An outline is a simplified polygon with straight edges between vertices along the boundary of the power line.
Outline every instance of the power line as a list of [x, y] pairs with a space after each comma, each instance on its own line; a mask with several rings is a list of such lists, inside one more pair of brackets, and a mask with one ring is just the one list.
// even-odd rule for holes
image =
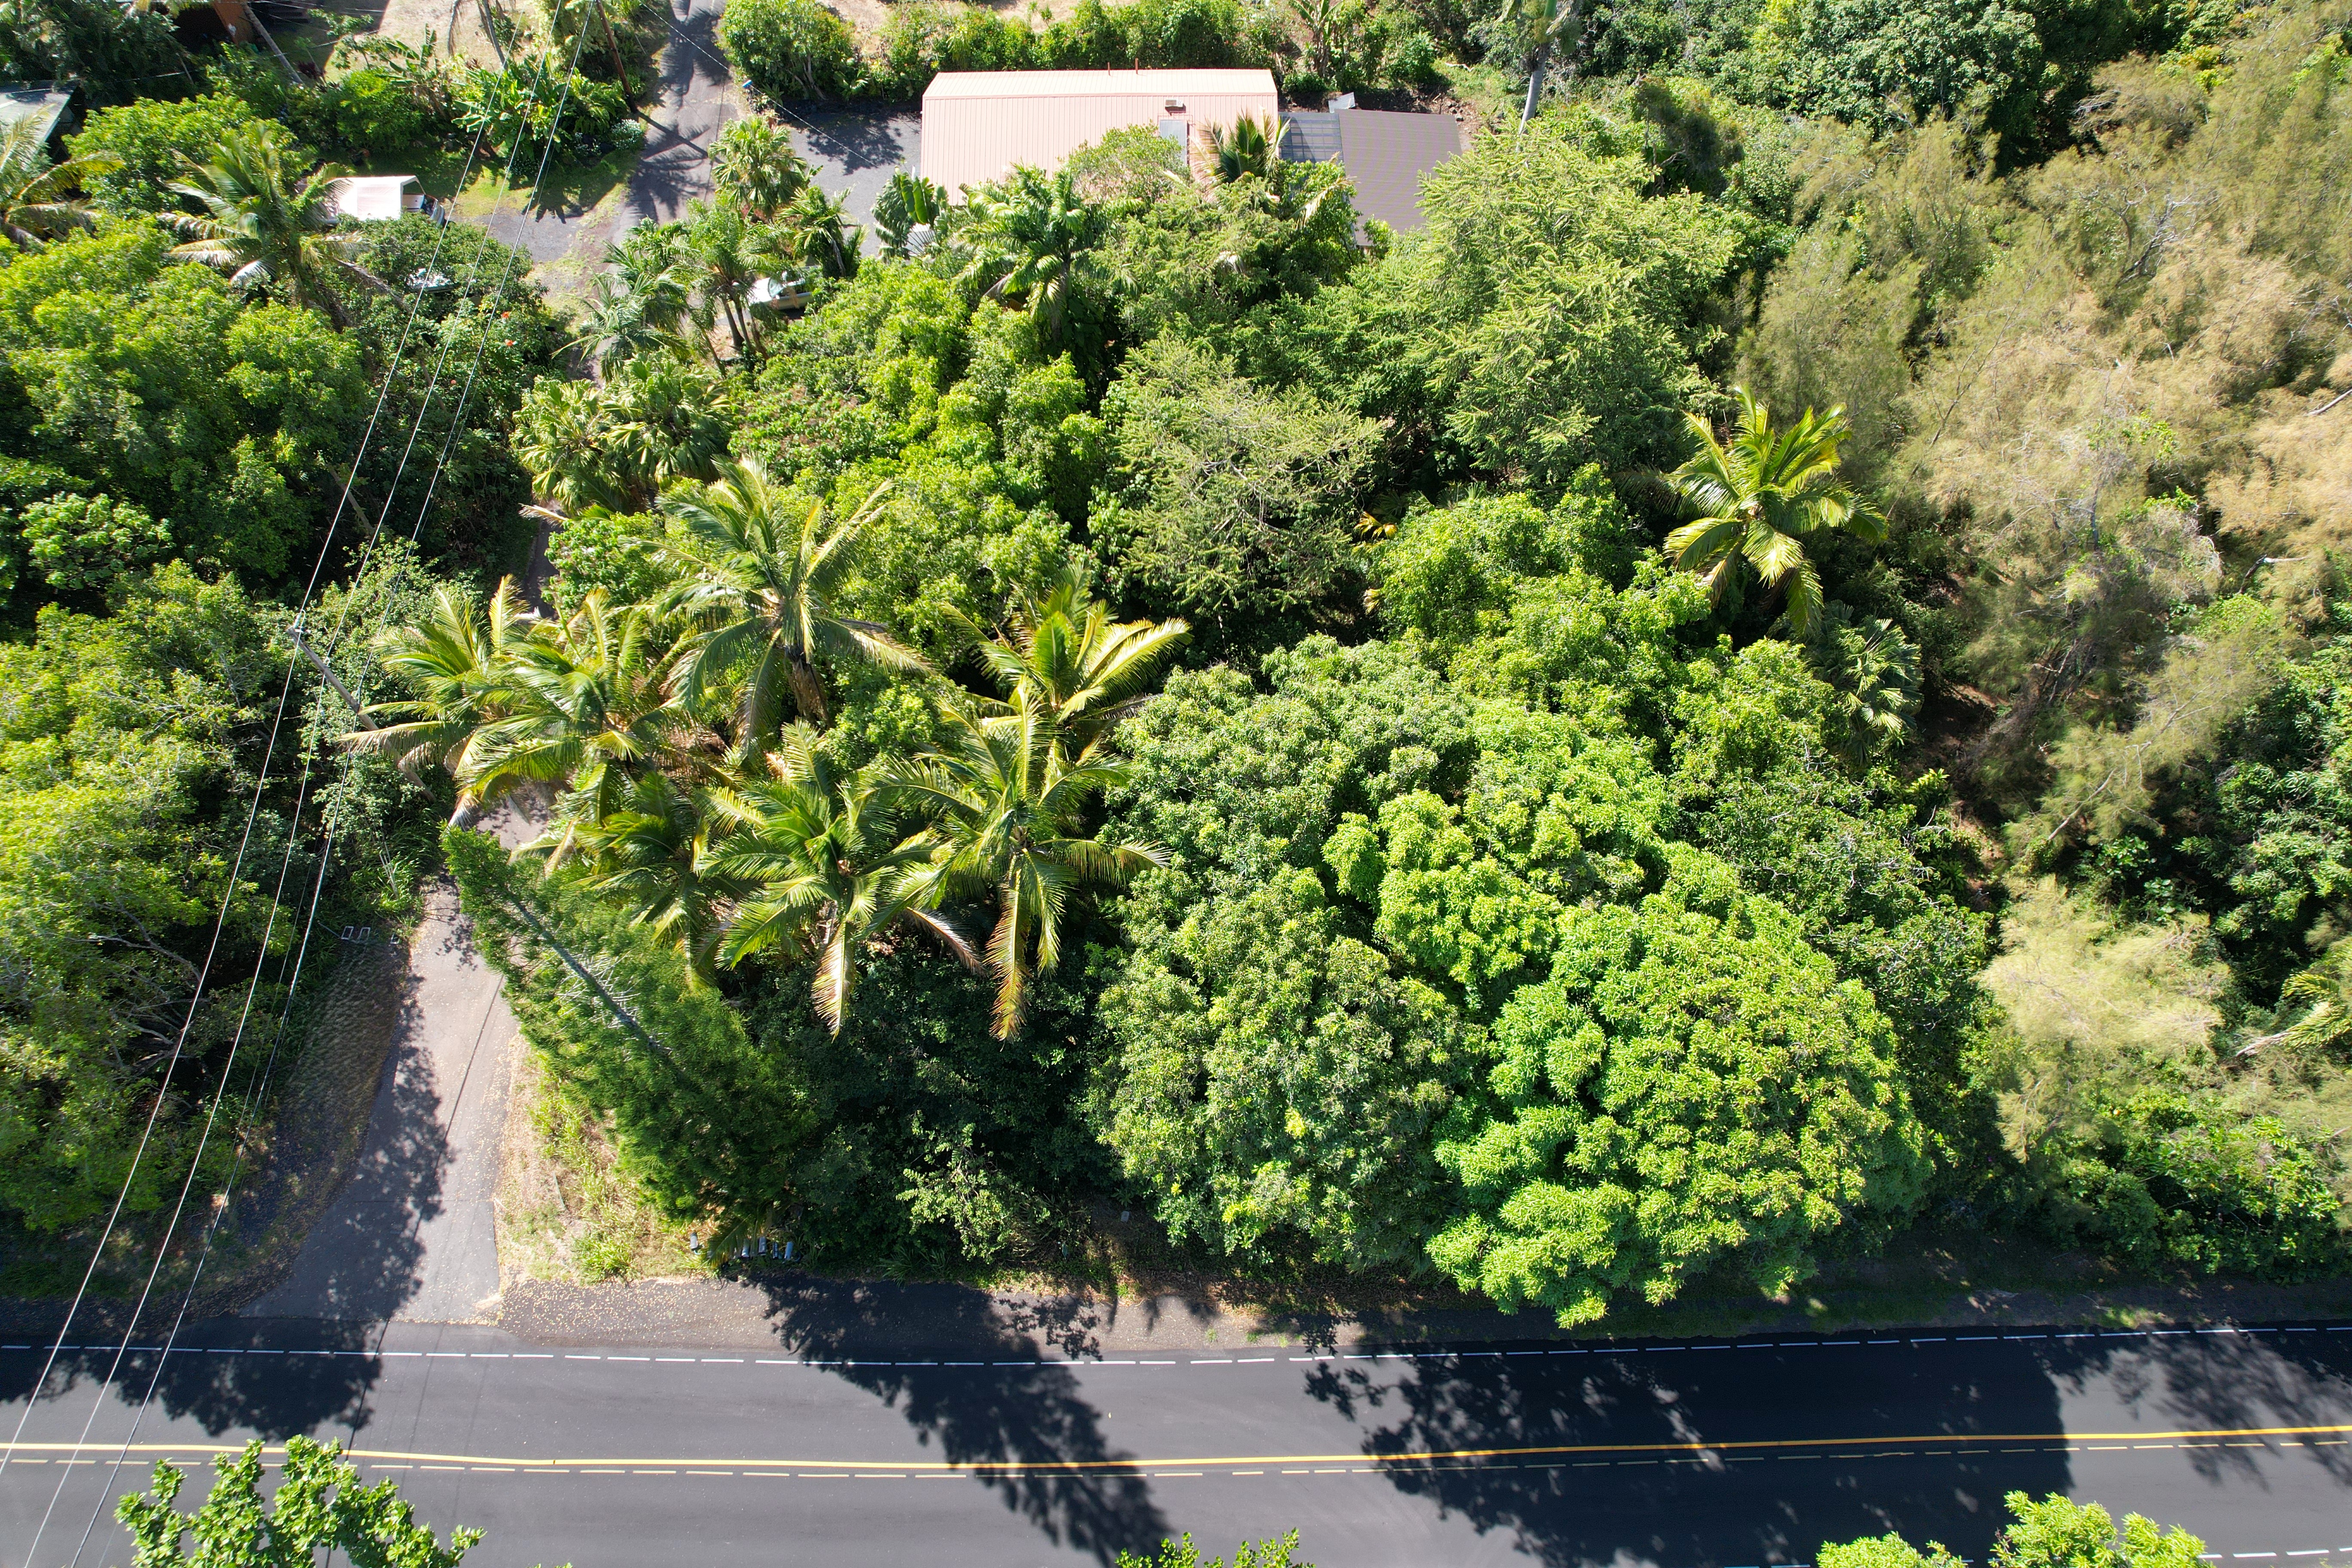
[[[257, 817], [259, 804], [266, 791], [271, 766], [275, 757], [277, 745], [290, 699], [294, 677], [299, 660], [299, 655], [289, 658], [288, 672], [273, 718], [269, 737], [257, 777], [253, 800], [249, 805], [247, 821], [223, 898], [221, 908], [217, 912], [213, 935], [207, 949], [205, 963], [200, 971], [196, 989], [189, 1004], [188, 1014], [175, 1040], [173, 1051], [168, 1063], [148, 1121], [131, 1167], [127, 1172], [105, 1228], [93, 1252], [91, 1261], [84, 1275], [57, 1340], [51, 1346], [40, 1377], [35, 1384], [36, 1392], [47, 1380], [70, 1329], [70, 1324], [79, 1311], [99, 1263], [102, 1259], [104, 1249], [119, 1220], [129, 1193], [135, 1181], [138, 1168], [152, 1140], [152, 1130], [167, 1098], [172, 1075], [183, 1052], [197, 1010], [208, 987], [213, 963], [216, 955], [228, 909], [234, 902], [242, 868], [250, 847], [252, 833]], [[188, 1181], [184, 1186], [171, 1223], [158, 1245], [155, 1265], [151, 1269], [138, 1304], [126, 1329], [122, 1342], [116, 1352], [106, 1379], [102, 1381], [89, 1416], [86, 1420], [83, 1436], [87, 1438], [89, 1428], [94, 1422], [98, 1409], [101, 1407], [106, 1387], [111, 1384], [128, 1352], [129, 1343], [139, 1316], [143, 1311], [172, 1237], [176, 1232], [179, 1220], [184, 1215], [185, 1203], [216, 1120], [221, 1103], [227, 1094], [237, 1052], [240, 1047], [263, 967], [267, 962], [268, 932], [274, 932], [278, 912], [282, 904], [287, 877], [290, 874], [295, 840], [290, 837], [282, 860], [279, 879], [273, 895], [271, 911], [263, 943], [263, 955], [257, 962], [254, 977], [249, 986], [245, 1010], [241, 1015], [229, 1056], [222, 1069], [219, 1086], [215, 1094], [213, 1107], [207, 1116], [205, 1131], [199, 1142], [195, 1156], [192, 1161]], [[405, 351], [422, 308], [425, 291], [418, 290], [404, 324], [401, 337], [397, 342], [394, 357], [388, 367], [375, 404], [347, 475], [334, 512], [321, 543], [319, 556], [306, 585], [300, 609], [305, 612], [315, 595], [325, 562], [331, 553], [342, 514], [350, 503], [360, 468], [389, 398], [391, 389], [396, 381], [405, 356]], [[440, 369], [436, 366], [433, 384], [428, 384], [425, 395], [422, 401], [407, 447], [404, 451], [400, 471], [395, 474], [392, 494], [387, 495], [385, 506], [370, 538], [369, 546], [372, 550], [376, 534], [380, 534], [383, 522], [388, 517], [391, 504], [406, 465], [408, 452], [414, 449], [415, 434], [430, 409], [432, 384], [438, 382]], [[31, 1413], [32, 1402], [28, 1401], [26, 1409], [20, 1419], [5, 1452], [0, 1452], [0, 1468], [4, 1468], [21, 1438], [24, 1426]], [[64, 1478], [61, 1476], [59, 1488], [55, 1491], [34, 1538], [33, 1550], [37, 1550], [40, 1535], [44, 1531], [62, 1491]], [[461, 174], [461, 184], [469, 178], [472, 166], [480, 151], [481, 141], [478, 136], [469, 151]], [[309, 775], [307, 766], [296, 798], [294, 821], [298, 823], [302, 804], [308, 799]], [[446, 224], [436, 235], [434, 249], [427, 262], [428, 268], [437, 258], [446, 242], [447, 231]], [[509, 155], [506, 171], [506, 178], [510, 185], [513, 168], [521, 149], [521, 142], [519, 138]], [[472, 270], [475, 277], [478, 277], [481, 268], [482, 249], [478, 247]], [[314, 898], [310, 919], [315, 923], [318, 900]], [[540, 173], [543, 176], [547, 161], [543, 154]], [[298, 967], [293, 984], [299, 984], [299, 973]], [[446, 362], [446, 348], [445, 344], [442, 364]], [[567, 77], [565, 97], [568, 102], [569, 80]], [[307, 930], [304, 946], [307, 952], [309, 934]], [[202, 1264], [201, 1259], [198, 1266], [198, 1279], [201, 1275]], [[323, 885], [324, 864], [321, 868], [321, 889]], [[84, 1536], [85, 1545], [89, 1533], [87, 1530]], [[344, 613], [348, 616], [349, 605], [347, 601]], [[292, 992], [289, 988], [289, 1008]], [[276, 1053], [273, 1046], [272, 1058], [273, 1064]], [[286, 971], [281, 964], [281, 978]], [[216, 1226], [218, 1217], [216, 1213], [214, 1220]], [[243, 1163], [241, 1151], [238, 1163]], [[183, 1317], [186, 1310], [184, 1302]], [[341, 627], [339, 619], [338, 633]], [[149, 1391], [152, 1397], [152, 1384]], [[331, 839], [329, 846], [331, 853]]]
[[[78, 1565], [90, 1540], [106, 1499], [115, 1484], [158, 1386], [178, 1333], [192, 1305], [208, 1259], [210, 1248], [221, 1221], [228, 1210], [235, 1185], [243, 1170], [243, 1148], [238, 1149], [230, 1176], [204, 1233], [197, 1260], [169, 1332], [158, 1353], [147, 1386], [129, 1430], [110, 1469], [107, 1483], [100, 1489], [73, 1560]], [[280, 1018], [281, 1028], [276, 1033], [263, 1080], [249, 1098], [256, 1102], [266, 1090], [268, 1073], [273, 1072], [287, 1016], [290, 1013], [293, 995], [299, 984], [302, 965], [306, 960], [315, 931], [315, 923], [322, 899], [325, 878], [331, 861], [333, 837], [339, 825], [341, 800], [322, 827], [320, 858], [302, 939], [288, 985], [287, 998]], [[541, 154], [531, 185], [531, 200], [534, 204], [543, 184], [568, 105], [572, 83], [576, 75], [580, 53], [585, 40], [587, 28], [581, 28], [576, 37], [574, 53], [567, 69], [562, 92], [541, 148]], [[363, 554], [362, 571], [389, 518], [394, 499], [431, 401], [431, 384], [429, 384], [392, 487]], [[187, 1193], [192, 1190], [196, 1171], [201, 1163], [205, 1142], [200, 1140], [197, 1154], [191, 1165], [189, 1180], [183, 1189], [181, 1200], [158, 1247], [158, 1268], [184, 1210]], [[230, 1067], [241, 1044], [260, 976], [258, 963], [231, 1048]], [[488, 341], [487, 300], [477, 301], [478, 351], [474, 370], [478, 373]], [[274, 931], [277, 914], [281, 901], [287, 872], [291, 864], [293, 847], [290, 838], [273, 900], [269, 926]], [[224, 1068], [220, 1089], [215, 1093], [213, 1109], [207, 1120], [205, 1140], [208, 1141], [219, 1108], [227, 1092], [228, 1068]], [[349, 616], [352, 602], [347, 598], [328, 650], [331, 654]], [[514, 268], [514, 253], [510, 250], [496, 293], [502, 295]], [[431, 483], [436, 485], [451, 447], [446, 440], [435, 465]], [[524, 142], [519, 134], [509, 155], [507, 179], [510, 184], [512, 167]], [[452, 417], [450, 442], [462, 417], [467, 399], [462, 397]], [[138, 1312], [134, 1311], [131, 1323], [126, 1326], [122, 1351], [127, 1352], [129, 1341], [135, 1329]], [[447, 344], [445, 340], [443, 359], [436, 363], [434, 384], [438, 384], [440, 367], [446, 363]], [[475, 273], [478, 277], [482, 247], [477, 247]], [[306, 765], [301, 794], [308, 794], [309, 771]], [[470, 373], [466, 388], [468, 396], [474, 381]], [[420, 531], [424, 514], [421, 509], [417, 526]], [[118, 1352], [115, 1364], [119, 1368], [122, 1352]], [[141, 1310], [145, 1305], [146, 1292], [142, 1290]], [[154, 1274], [152, 1269], [148, 1285], [152, 1289]], [[432, 492], [428, 486], [427, 505]]]

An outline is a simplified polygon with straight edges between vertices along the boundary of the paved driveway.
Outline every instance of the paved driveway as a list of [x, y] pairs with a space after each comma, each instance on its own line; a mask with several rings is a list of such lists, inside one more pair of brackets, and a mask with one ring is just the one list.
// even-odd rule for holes
[[616, 231], [644, 221], [669, 221], [680, 216], [690, 200], [709, 194], [709, 155], [713, 141], [729, 121], [747, 112], [747, 104], [718, 48], [717, 28], [724, 0], [664, 0], [671, 14], [669, 40], [659, 59], [659, 103], [648, 112], [645, 152], [630, 179], [627, 196], [615, 224]]
[[860, 224], [870, 224], [876, 201], [897, 171], [917, 172], [919, 167], [919, 114], [914, 108], [900, 106], [794, 106], [785, 116], [796, 149], [815, 166], [818, 184], [830, 195], [848, 195], [850, 214]]

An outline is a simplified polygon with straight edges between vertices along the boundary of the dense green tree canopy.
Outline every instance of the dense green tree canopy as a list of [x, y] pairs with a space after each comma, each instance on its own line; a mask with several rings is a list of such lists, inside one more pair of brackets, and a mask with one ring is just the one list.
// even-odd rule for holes
[[369, 392], [358, 349], [310, 311], [286, 305], [247, 306], [208, 268], [170, 263], [171, 237], [151, 225], [134, 223], [60, 243], [0, 268], [0, 350], [7, 369], [0, 388], [0, 424], [15, 450], [75, 476], [89, 488], [171, 521], [174, 539], [191, 557], [235, 563], [265, 581], [286, 572], [345, 452], [345, 437], [366, 410]]
[[[1619, 1290], [1666, 1301], [1693, 1276], [1726, 1263], [1772, 1294], [1811, 1271], [1819, 1245], [1839, 1227], [1904, 1216], [1921, 1198], [1928, 1169], [1919, 1131], [1898, 1083], [1892, 1031], [1859, 983], [1841, 983], [1785, 913], [1762, 899], [1725, 897], [1731, 878], [1698, 858], [1685, 892], [1681, 875], [1638, 906], [1580, 910], [1562, 923], [1549, 980], [1518, 989], [1496, 1019], [1481, 1089], [1447, 1119], [1437, 1157], [1462, 1185], [1464, 1211], [1429, 1242], [1432, 1256], [1461, 1282], [1509, 1307], [1539, 1303], [1569, 1323], [1598, 1320]], [[1721, 915], [1684, 903], [1694, 893]]]

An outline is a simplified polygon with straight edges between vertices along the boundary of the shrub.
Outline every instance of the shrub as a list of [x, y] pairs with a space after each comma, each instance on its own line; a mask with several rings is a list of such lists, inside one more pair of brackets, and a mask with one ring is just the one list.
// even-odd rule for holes
[[850, 30], [842, 17], [815, 0], [738, 0], [724, 12], [719, 29], [719, 41], [728, 57], [757, 92], [776, 102], [844, 96], [857, 85], [859, 71]]

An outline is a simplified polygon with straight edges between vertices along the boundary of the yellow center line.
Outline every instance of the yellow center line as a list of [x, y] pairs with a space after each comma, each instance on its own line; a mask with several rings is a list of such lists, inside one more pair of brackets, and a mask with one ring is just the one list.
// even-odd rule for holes
[[[1366, 1452], [1073, 1459], [1015, 1458], [933, 1462], [711, 1456], [639, 1458], [561, 1456], [542, 1458], [450, 1454], [352, 1447], [343, 1457], [357, 1460], [517, 1468], [705, 1466], [837, 1471], [1026, 1472], [1128, 1471], [1168, 1466], [1201, 1466], [1372, 1464], [1399, 1467], [1454, 1459], [1502, 1459], [1577, 1455], [1706, 1455], [1763, 1449], [1877, 1448], [1934, 1441], [1975, 1445], [2033, 1443], [2081, 1444], [2088, 1440], [2190, 1441], [2352, 1435], [2352, 1423], [2256, 1427], [2163, 1430], [2140, 1432], [1937, 1434], [1607, 1444], [1564, 1444]], [[16, 1450], [57, 1454], [236, 1455], [242, 1447], [213, 1441], [133, 1444], [21, 1442]], [[264, 1455], [282, 1455], [283, 1446], [264, 1445]]]

